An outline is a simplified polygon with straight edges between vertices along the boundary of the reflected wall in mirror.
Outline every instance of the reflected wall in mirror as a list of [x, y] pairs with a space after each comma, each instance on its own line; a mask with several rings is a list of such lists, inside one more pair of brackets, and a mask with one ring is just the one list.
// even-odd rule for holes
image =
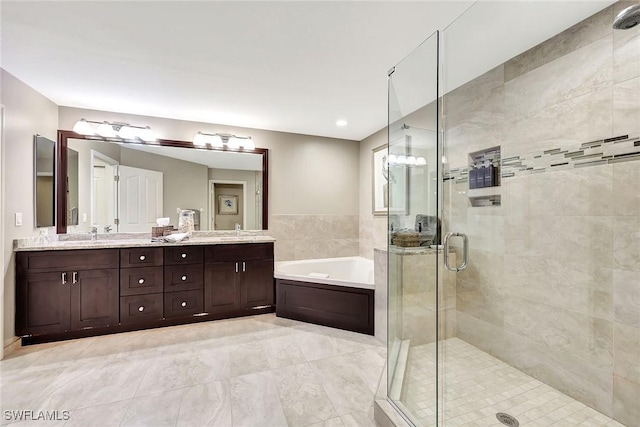
[[34, 195], [35, 227], [52, 227], [55, 223], [55, 151], [56, 143], [39, 135], [34, 135]]
[[[233, 230], [237, 222], [245, 229], [267, 229], [267, 201], [265, 196], [267, 185], [267, 150], [258, 148], [248, 153], [236, 150], [195, 148], [191, 142], [160, 140], [156, 143], [135, 143], [79, 135], [71, 131], [59, 131], [59, 147], [65, 147], [68, 183], [77, 182], [77, 202], [71, 203], [71, 190], [63, 195], [66, 199], [65, 226], [58, 226], [58, 232], [84, 232], [95, 226], [101, 233], [108, 229], [120, 232], [150, 232], [159, 217], [169, 217], [171, 224], [177, 227], [179, 210], [196, 210], [196, 230]], [[238, 196], [238, 215], [219, 215], [218, 196], [227, 194]], [[72, 152], [77, 153], [77, 168], [70, 167]]]

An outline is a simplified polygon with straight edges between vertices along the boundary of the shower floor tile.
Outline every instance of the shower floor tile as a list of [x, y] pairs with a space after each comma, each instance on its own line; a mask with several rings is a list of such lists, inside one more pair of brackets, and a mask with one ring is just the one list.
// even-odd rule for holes
[[[458, 338], [451, 338], [444, 341], [444, 371], [444, 426], [505, 426], [495, 417], [498, 412], [506, 413], [516, 418], [522, 427], [577, 426], [625, 426], [486, 353]], [[411, 347], [409, 351], [400, 401], [411, 411], [415, 424], [427, 427], [434, 425], [435, 415], [436, 389], [435, 367], [436, 363], [435, 343]]]

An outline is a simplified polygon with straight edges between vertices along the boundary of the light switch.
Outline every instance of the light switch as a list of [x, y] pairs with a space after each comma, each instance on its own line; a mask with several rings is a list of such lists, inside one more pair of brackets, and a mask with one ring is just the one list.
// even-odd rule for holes
[[18, 226], [22, 226], [22, 220], [23, 222], [22, 213], [17, 212], [16, 214], [15, 212], [15, 226], [20, 227]]

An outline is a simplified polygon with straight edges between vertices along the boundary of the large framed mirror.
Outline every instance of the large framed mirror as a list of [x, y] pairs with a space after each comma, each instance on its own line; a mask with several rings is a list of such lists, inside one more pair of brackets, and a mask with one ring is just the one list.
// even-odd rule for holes
[[34, 135], [34, 197], [35, 227], [52, 227], [55, 223], [55, 191], [56, 187], [55, 172], [55, 153], [56, 143], [46, 138], [39, 135]]
[[179, 211], [194, 210], [196, 230], [233, 230], [238, 223], [243, 230], [268, 229], [268, 150], [260, 148], [245, 151], [225, 148], [203, 148], [186, 141], [160, 140], [150, 143], [81, 135], [69, 130], [59, 130], [57, 149], [57, 179], [67, 184], [57, 188], [57, 233], [85, 232], [96, 226], [98, 232], [150, 232], [157, 218], [169, 218], [169, 223], [177, 227]]

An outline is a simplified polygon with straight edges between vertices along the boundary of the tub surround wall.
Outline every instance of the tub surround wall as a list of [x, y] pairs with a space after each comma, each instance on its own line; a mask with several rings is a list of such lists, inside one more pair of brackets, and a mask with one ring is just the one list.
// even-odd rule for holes
[[275, 252], [276, 261], [285, 261], [307, 259], [358, 256], [358, 215], [270, 215], [269, 232], [276, 239]]
[[[636, 188], [640, 173], [640, 160], [573, 168], [574, 159], [559, 168], [546, 163], [544, 150], [562, 148], [571, 153], [582, 144], [628, 134], [640, 135], [640, 28], [616, 32], [610, 28], [615, 14], [632, 3], [621, 1], [444, 96], [447, 153], [452, 169], [466, 167], [468, 153], [500, 144], [503, 159], [518, 156], [542, 171], [535, 174], [524, 172], [503, 178], [501, 187], [502, 207], [469, 207], [467, 181], [446, 181], [444, 187], [447, 228], [466, 232], [471, 240], [470, 267], [457, 276], [457, 336], [552, 386], [627, 425], [634, 425], [640, 417], [636, 396], [640, 395], [640, 361], [636, 355], [640, 344], [640, 286], [640, 243], [640, 194]], [[624, 151], [639, 151], [635, 141], [626, 141]]]

